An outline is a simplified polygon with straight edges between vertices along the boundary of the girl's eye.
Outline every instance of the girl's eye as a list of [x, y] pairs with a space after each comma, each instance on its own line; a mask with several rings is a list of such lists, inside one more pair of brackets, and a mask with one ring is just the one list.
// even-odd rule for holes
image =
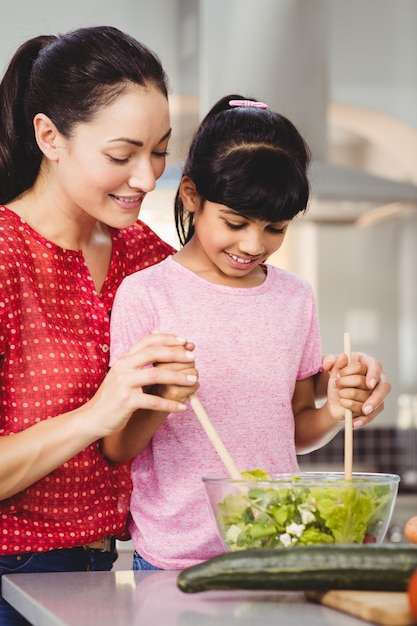
[[154, 157], [159, 158], [166, 158], [169, 154], [169, 152], [167, 151], [163, 151], [161, 152], [154, 152], [152, 153]]
[[268, 226], [268, 231], [272, 234], [277, 234], [281, 235], [285, 234], [286, 228], [287, 227], [278, 228], [272, 227], [274, 226]]
[[227, 221], [225, 221], [226, 226], [231, 229], [234, 230], [239, 230], [245, 227], [245, 224], [234, 224]]

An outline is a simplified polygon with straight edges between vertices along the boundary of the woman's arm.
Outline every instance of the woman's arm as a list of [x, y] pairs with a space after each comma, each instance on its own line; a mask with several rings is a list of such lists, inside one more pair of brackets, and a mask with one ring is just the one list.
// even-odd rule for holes
[[[384, 408], [384, 401], [391, 390], [391, 385], [386, 375], [383, 370], [381, 363], [371, 356], [367, 354], [359, 352], [351, 352], [351, 363], [357, 362], [366, 367], [366, 387], [370, 391], [369, 396], [363, 404], [361, 415], [358, 415], [354, 421], [354, 427], [358, 428], [372, 421]], [[316, 401], [326, 397], [329, 378], [329, 371], [334, 365], [337, 359], [344, 357], [347, 365], [347, 357], [344, 355], [327, 355], [323, 357], [323, 371], [318, 373], [314, 378], [315, 384], [315, 395]]]
[[[94, 396], [84, 405], [75, 410], [40, 422], [16, 434], [0, 437], [0, 499], [8, 498], [26, 488], [64, 463], [91, 443], [125, 427], [133, 413], [139, 409], [164, 413], [179, 412], [185, 409], [184, 403], [174, 398], [165, 398], [146, 392], [147, 387], [171, 385], [192, 390], [196, 389], [195, 379], [191, 380], [187, 377], [193, 369], [193, 354], [188, 343], [171, 335], [148, 335], [135, 344], [128, 353], [115, 362]], [[171, 368], [146, 367], [154, 362], [187, 364], [187, 371]]]

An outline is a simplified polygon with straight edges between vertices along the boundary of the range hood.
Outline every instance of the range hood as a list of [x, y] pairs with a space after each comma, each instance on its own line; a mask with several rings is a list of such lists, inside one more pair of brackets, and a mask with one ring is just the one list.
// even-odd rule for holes
[[313, 221], [331, 223], [351, 223], [356, 222], [361, 225], [370, 225], [379, 221], [393, 218], [412, 210], [417, 210], [417, 187], [410, 183], [401, 182], [373, 175], [361, 170], [343, 166], [324, 161], [313, 161], [310, 170], [310, 177], [313, 197], [311, 203], [311, 210], [306, 213], [306, 218]]
[[200, 0], [196, 2], [181, 0], [182, 18], [185, 24], [196, 23], [194, 47], [199, 62], [193, 65], [191, 54], [181, 60], [180, 71], [184, 77], [184, 84], [191, 85], [190, 76], [193, 67], [198, 77], [199, 91], [197, 100], [199, 108], [197, 119], [202, 117], [217, 99], [232, 92], [259, 98], [291, 119], [306, 139], [312, 151], [313, 160], [310, 171], [312, 202], [304, 218], [314, 221], [325, 222], [351, 223], [384, 206], [385, 218], [395, 216], [405, 210], [417, 210], [417, 187], [411, 182], [401, 182], [373, 175], [365, 171], [332, 163], [327, 158], [328, 110], [327, 82], [328, 66], [327, 34], [328, 0], [257, 0]]

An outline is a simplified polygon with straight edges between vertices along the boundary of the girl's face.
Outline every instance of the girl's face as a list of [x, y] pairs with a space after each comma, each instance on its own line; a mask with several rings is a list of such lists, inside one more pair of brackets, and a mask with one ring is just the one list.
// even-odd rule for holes
[[132, 86], [131, 90], [117, 98], [113, 103], [103, 109], [88, 123], [77, 125], [70, 140], [59, 135], [60, 141], [55, 165], [56, 183], [55, 191], [58, 207], [98, 220], [112, 227], [122, 228], [135, 223], [146, 194], [155, 188], [156, 181], [164, 172], [168, 142], [171, 135], [168, 102], [164, 95], [152, 86], [146, 87]]
[[195, 231], [192, 239], [194, 252], [198, 254], [200, 262], [205, 261], [208, 270], [217, 275], [219, 281], [229, 284], [237, 284], [241, 281], [241, 286], [251, 286], [264, 280], [264, 272], [259, 266], [281, 247], [290, 221], [274, 222], [245, 218], [224, 205], [207, 201], [194, 213], [194, 221]]

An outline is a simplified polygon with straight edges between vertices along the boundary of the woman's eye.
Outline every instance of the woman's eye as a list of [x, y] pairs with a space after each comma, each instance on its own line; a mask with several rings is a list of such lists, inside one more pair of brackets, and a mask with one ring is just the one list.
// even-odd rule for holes
[[122, 158], [116, 158], [110, 155], [108, 157], [110, 161], [115, 162], [113, 163], [123, 164], [128, 162], [129, 161], [129, 157], [121, 159]]
[[170, 155], [168, 151], [163, 151], [161, 152], [154, 152], [152, 153], [154, 157], [159, 158], [165, 158]]

